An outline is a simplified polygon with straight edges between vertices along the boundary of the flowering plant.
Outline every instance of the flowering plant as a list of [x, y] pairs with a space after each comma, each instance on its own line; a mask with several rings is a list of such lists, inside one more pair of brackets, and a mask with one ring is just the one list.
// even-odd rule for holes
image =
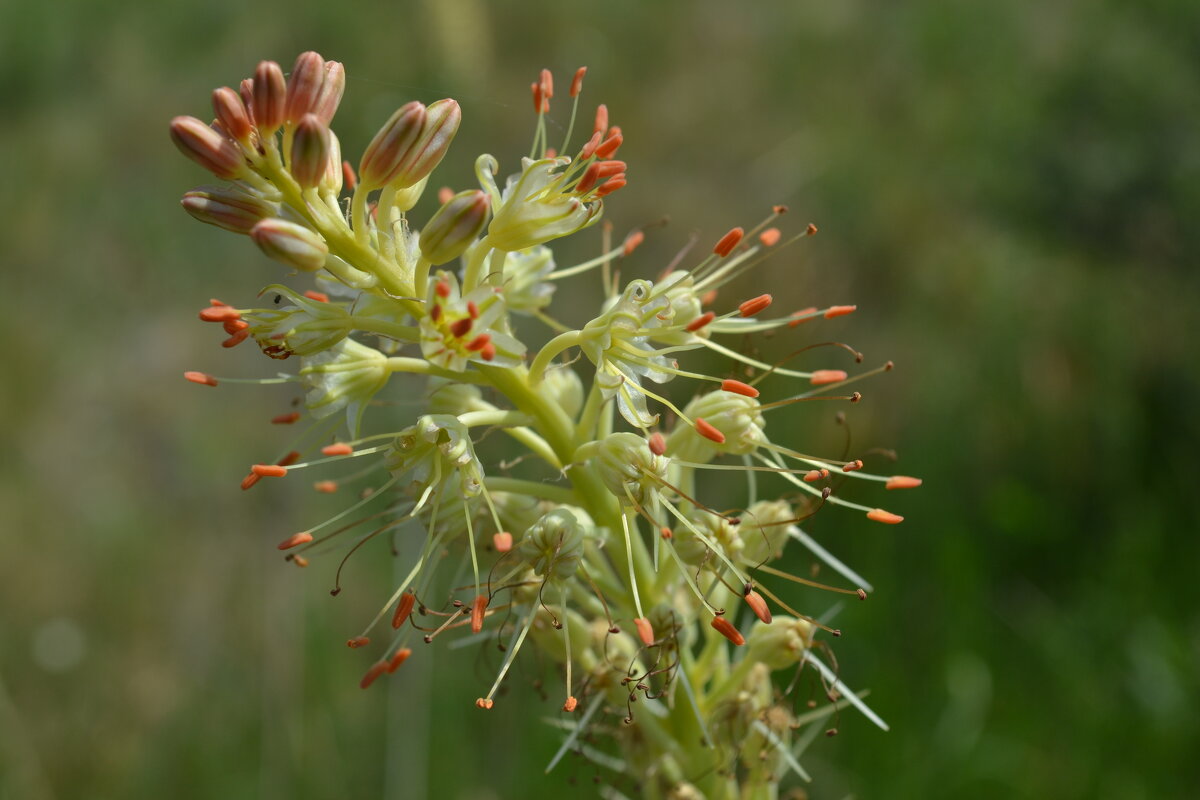
[[[655, 278], [619, 283], [617, 263], [632, 259], [645, 234], [635, 230], [615, 246], [606, 224], [598, 257], [559, 268], [549, 243], [598, 224], [607, 198], [626, 184], [626, 164], [615, 158], [624, 138], [601, 104], [585, 144], [570, 150], [585, 68], [574, 73], [570, 121], [561, 148], [550, 148], [546, 120], [555, 89], [548, 70], [531, 86], [537, 125], [530, 154], [500, 187], [500, 161], [485, 153], [474, 162], [480, 189], [439, 192], [440, 207], [418, 231], [410, 215], [458, 131], [462, 113], [454, 100], [402, 106], [377, 132], [354, 170], [329, 126], [346, 86], [343, 65], [303, 53], [287, 79], [278, 64], [264, 61], [240, 87], [213, 92], [214, 122], [177, 116], [170, 133], [182, 152], [228, 183], [186, 192], [182, 205], [196, 219], [250, 237], [267, 256], [313, 279], [307, 290], [270, 284], [265, 307], [235, 307], [214, 299], [199, 318], [223, 326], [226, 348], [252, 339], [272, 359], [298, 361], [298, 368], [262, 382], [294, 382], [305, 388], [304, 409], [279, 416], [278, 424], [310, 423], [299, 444], [273, 463], [255, 464], [241, 486], [351, 461], [365, 466], [349, 479], [314, 481], [314, 489], [332, 494], [351, 481], [370, 484], [360, 499], [334, 516], [279, 543], [293, 564], [364, 525], [350, 552], [385, 532], [422, 538], [419, 556], [349, 646], [376, 652], [361, 687], [397, 670], [417, 647], [447, 633], [499, 644], [504, 656], [494, 681], [474, 705], [492, 709], [511, 665], [528, 642], [562, 666], [563, 754], [571, 748], [634, 780], [645, 797], [773, 798], [785, 773], [805, 774], [798, 757], [829, 715], [850, 703], [881, 727], [884, 723], [840, 680], [824, 634], [840, 634], [781, 598], [788, 583], [865, 597], [869, 585], [799, 527], [826, 504], [859, 511], [876, 522], [899, 523], [899, 515], [841, 497], [843, 478], [860, 478], [897, 489], [919, 486], [918, 478], [868, 474], [861, 460], [818, 458], [767, 435], [766, 416], [807, 400], [858, 401], [842, 388], [891, 364], [852, 377], [840, 369], [800, 370], [762, 362], [720, 342], [847, 315], [854, 306], [831, 305], [771, 318], [769, 293], [719, 312], [718, 290], [772, 253], [817, 231], [812, 225], [785, 241], [773, 222], [787, 210], [781, 206], [749, 231], [734, 227], [687, 270], [670, 266]], [[575, 329], [550, 315], [556, 282], [591, 273], [600, 277], [602, 299], [595, 317]], [[709, 470], [736, 472], [746, 480], [744, 503], [720, 510], [698, 496], [696, 475]], [[850, 584], [833, 587], [771, 566], [794, 540]], [[796, 711], [796, 680], [783, 692], [771, 680], [777, 670], [813, 671], [830, 704]], [[511, 436], [524, 453], [516, 460], [486, 465], [475, 447], [492, 430]], [[396, 421], [379, 399], [398, 384], [424, 400], [423, 413]], [[701, 348], [725, 357], [738, 377], [687, 371], [678, 358]], [[554, 334], [537, 348], [517, 334], [515, 316], [537, 319]], [[760, 498], [760, 476], [785, 480], [791, 495]], [[662, 387], [686, 384], [703, 389], [681, 402]], [[214, 387], [226, 379], [188, 371], [187, 380]], [[782, 387], [766, 402], [757, 387], [768, 380]]]

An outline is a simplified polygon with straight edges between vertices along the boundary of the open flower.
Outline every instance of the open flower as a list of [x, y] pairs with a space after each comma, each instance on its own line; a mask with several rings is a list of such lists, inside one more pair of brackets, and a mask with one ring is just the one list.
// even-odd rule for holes
[[588, 200], [589, 192], [578, 191], [570, 173], [559, 169], [572, 163], [570, 157], [535, 159], [523, 158], [521, 173], [509, 179], [488, 229], [488, 241], [494, 248], [510, 252], [523, 250], [578, 231], [598, 221], [603, 211], [603, 203], [598, 199]]

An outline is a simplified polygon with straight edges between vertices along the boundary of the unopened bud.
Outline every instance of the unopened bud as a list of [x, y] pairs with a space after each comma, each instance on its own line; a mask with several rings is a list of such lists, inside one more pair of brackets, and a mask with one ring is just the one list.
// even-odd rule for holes
[[426, 110], [425, 121], [419, 138], [406, 155], [390, 183], [399, 188], [411, 186], [424, 179], [440, 164], [456, 134], [461, 121], [461, 110], [458, 103], [452, 99], [444, 99], [431, 104]]
[[262, 135], [268, 136], [278, 129], [283, 122], [287, 85], [280, 65], [272, 61], [261, 61], [256, 69], [253, 79], [252, 88], [253, 94], [251, 106], [255, 123]]
[[212, 97], [212, 103], [215, 115], [217, 119], [228, 133], [235, 139], [241, 142], [245, 142], [249, 140], [252, 130], [252, 125], [248, 111], [240, 95], [229, 87], [222, 87], [214, 90]]
[[359, 167], [359, 179], [362, 186], [368, 189], [388, 184], [400, 169], [404, 159], [417, 140], [425, 123], [426, 109], [423, 104], [413, 101], [398, 109], [381, 129], [376, 134], [364, 152]]
[[308, 51], [298, 56], [287, 82], [284, 118], [287, 123], [298, 124], [304, 115], [314, 110], [324, 81], [325, 73], [324, 59], [315, 51]]
[[172, 139], [181, 152], [219, 177], [232, 180], [238, 177], [244, 170], [244, 158], [239, 148], [231, 141], [198, 119], [190, 116], [178, 116], [171, 121], [170, 130]]
[[219, 187], [203, 187], [184, 193], [181, 204], [188, 213], [199, 221], [217, 226], [233, 232], [247, 234], [259, 222], [278, 213], [278, 205], [233, 188]]
[[344, 67], [341, 62], [330, 61], [324, 63], [324, 79], [312, 110], [327, 126], [331, 122], [340, 104], [345, 88], [346, 77]]
[[330, 133], [324, 122], [315, 113], [307, 113], [301, 119], [296, 127], [292, 143], [290, 171], [302, 189], [312, 188], [321, 183], [329, 167]]
[[489, 194], [479, 190], [459, 192], [439, 209], [421, 231], [419, 243], [422, 254], [432, 265], [440, 265], [459, 257], [475, 240], [487, 222], [490, 205]]
[[302, 271], [312, 272], [324, 267], [328, 253], [328, 246], [318, 234], [303, 226], [280, 219], [265, 219], [254, 225], [249, 234], [267, 256], [286, 265]]

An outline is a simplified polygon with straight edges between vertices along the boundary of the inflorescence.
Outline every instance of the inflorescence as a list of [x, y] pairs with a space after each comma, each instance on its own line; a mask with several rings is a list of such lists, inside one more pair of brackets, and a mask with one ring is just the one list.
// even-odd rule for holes
[[[278, 64], [264, 60], [242, 85], [213, 92], [214, 122], [177, 116], [169, 128], [179, 149], [226, 183], [187, 191], [181, 203], [193, 218], [251, 238], [268, 257], [312, 278], [308, 289], [272, 284], [261, 291], [259, 305], [234, 306], [214, 299], [198, 316], [223, 328], [226, 349], [251, 340], [269, 357], [298, 367], [256, 383], [298, 383], [304, 400], [271, 422], [308, 427], [278, 460], [252, 465], [241, 487], [313, 469], [315, 491], [333, 494], [358, 486], [358, 497], [339, 513], [277, 544], [297, 566], [355, 536], [340, 564], [372, 540], [407, 536], [421, 542], [415, 559], [375, 615], [347, 645], [377, 653], [361, 687], [397, 670], [422, 644], [453, 631], [463, 644], [494, 642], [501, 654], [495, 680], [475, 705], [492, 709], [511, 666], [527, 641], [563, 666], [563, 728], [569, 732], [559, 755], [573, 749], [624, 776], [674, 797], [734, 797], [740, 786], [774, 786], [790, 770], [806, 777], [797, 757], [824, 719], [848, 702], [884, 725], [837, 677], [836, 662], [819, 632], [840, 633], [780, 597], [797, 584], [865, 598], [869, 585], [800, 527], [828, 504], [894, 525], [901, 516], [841, 496], [847, 478], [880, 483], [888, 490], [920, 486], [916, 477], [869, 474], [860, 459], [819, 457], [767, 436], [767, 415], [808, 401], [858, 402], [849, 384], [892, 367], [890, 362], [852, 376], [838, 368], [794, 369], [791, 361], [830, 344], [862, 363], [863, 355], [839, 342], [802, 346], [778, 364], [760, 361], [729, 343], [848, 315], [853, 305], [826, 305], [770, 318], [770, 293], [725, 305], [719, 291], [781, 249], [816, 232], [812, 224], [787, 239], [774, 224], [787, 209], [779, 206], [748, 231], [736, 226], [684, 270], [687, 249], [654, 279], [620, 280], [646, 233], [636, 229], [615, 245], [605, 222], [599, 256], [561, 268], [549, 243], [597, 225], [608, 197], [626, 185], [626, 163], [616, 158], [624, 137], [601, 104], [582, 146], [572, 149], [585, 67], [570, 82], [570, 120], [559, 148], [550, 147], [551, 73], [544, 70], [531, 88], [537, 123], [530, 153], [500, 185], [500, 161], [485, 153], [474, 162], [479, 189], [437, 191], [439, 207], [418, 231], [411, 214], [458, 131], [462, 113], [455, 100], [406, 104], [387, 119], [354, 167], [330, 127], [346, 86], [343, 66], [308, 51], [286, 76]], [[595, 317], [575, 329], [550, 314], [559, 280], [599, 276], [601, 301]], [[719, 509], [698, 496], [697, 475], [706, 470], [738, 473], [746, 482], [744, 506]], [[849, 585], [831, 586], [772, 566], [794, 540]], [[692, 350], [708, 350], [729, 362], [725, 376], [688, 371], [679, 360]], [[478, 449], [492, 431], [513, 439], [510, 459], [486, 464]], [[799, 713], [795, 701], [802, 674], [831, 702]], [[423, 407], [413, 416], [383, 399], [398, 387]], [[767, 478], [784, 481], [786, 494], [773, 500], [759, 497]], [[619, 758], [598, 752], [593, 744], [606, 734], [617, 740]], [[214, 387], [231, 380], [187, 371], [188, 381]], [[786, 692], [772, 682], [771, 671], [795, 672]]]

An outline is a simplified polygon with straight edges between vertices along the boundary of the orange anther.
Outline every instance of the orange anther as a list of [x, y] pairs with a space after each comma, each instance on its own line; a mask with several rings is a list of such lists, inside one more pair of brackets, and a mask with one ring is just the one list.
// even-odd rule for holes
[[245, 340], [249, 335], [249, 330], [242, 330], [237, 332], [222, 342], [222, 347], [229, 348], [236, 346]]
[[660, 456], [664, 454], [666, 449], [666, 441], [664, 436], [658, 432], [653, 432], [648, 439], [648, 447], [653, 454]]
[[357, 176], [350, 162], [343, 160], [342, 165], [343, 180], [346, 190], [353, 192], [358, 184]]
[[502, 553], [508, 552], [512, 549], [513, 543], [513, 537], [511, 533], [506, 531], [500, 531], [493, 534], [493, 545], [496, 551]]
[[327, 493], [331, 494], [336, 492], [338, 488], [337, 482], [330, 480], [324, 480], [313, 483], [314, 490], [321, 493]]
[[686, 331], [691, 332], [695, 332], [706, 326], [715, 319], [715, 315], [713, 312], [709, 311], [696, 318], [685, 327]]
[[628, 236], [623, 243], [622, 254], [626, 258], [633, 253], [635, 249], [643, 243], [645, 236], [642, 231], [635, 231]]
[[360, 688], [365, 690], [382, 674], [387, 671], [388, 663], [382, 661], [378, 661], [371, 666], [360, 682]]
[[484, 612], [488, 605], [489, 599], [487, 595], [481, 594], [475, 597], [472, 605], [470, 626], [473, 633], [479, 633], [482, 629], [484, 618]]
[[602, 141], [603, 135], [602, 131], [597, 131], [592, 136], [585, 144], [581, 150], [580, 155], [580, 161], [586, 160], [593, 155], [595, 150]]
[[232, 335], [248, 328], [250, 323], [240, 319], [238, 320], [226, 320], [222, 326], [226, 333]]
[[544, 153], [544, 158], [555, 158], [557, 154], [556, 148], [551, 147], [546, 149]]
[[392, 619], [392, 627], [396, 629], [400, 628], [410, 615], [415, 605], [416, 597], [414, 592], [409, 591], [404, 593], [399, 601], [395, 612]]
[[757, 389], [743, 382], [731, 379], [727, 379], [722, 382], [721, 387], [723, 391], [737, 394], [753, 398], [757, 398], [760, 394]]
[[387, 667], [388, 674], [394, 673], [411, 655], [413, 651], [409, 648], [401, 648], [396, 652], [388, 662]]
[[854, 305], [840, 305], [838, 306], [833, 306], [825, 311], [824, 316], [827, 319], [843, 316], [854, 312], [858, 306]]
[[473, 319], [477, 319], [479, 316], [479, 310], [477, 304], [473, 301], [467, 301], [467, 308], [469, 316]]
[[580, 93], [583, 80], [588, 68], [585, 65], [577, 69], [573, 77], [569, 93], [571, 97], [576, 97]]
[[744, 230], [740, 227], [734, 227], [721, 238], [716, 244], [713, 249], [713, 253], [723, 258], [729, 255], [733, 248], [740, 242], [744, 235]]
[[607, 159], [614, 155], [623, 142], [623, 136], [619, 133], [608, 137], [597, 146], [594, 153], [597, 158], [602, 159]]
[[704, 437], [718, 444], [723, 444], [725, 441], [725, 435], [719, 430], [702, 418], [697, 417], [694, 421], [695, 430]]
[[253, 473], [261, 477], [283, 477], [288, 473], [285, 467], [276, 465], [256, 464], [251, 467]]
[[204, 309], [199, 312], [199, 317], [202, 321], [211, 322], [224, 322], [228, 320], [235, 320], [240, 319], [241, 315], [237, 310], [229, 306], [211, 306]]
[[664, 526], [660, 528], [660, 532], [661, 538], [665, 540], [669, 540], [673, 538], [673, 534], [670, 528]]
[[442, 307], [435, 304], [430, 310], [429, 315], [431, 320], [436, 323], [440, 319], [442, 312]]
[[578, 702], [574, 696], [568, 696], [562, 708], [563, 711], [568, 713], [573, 712], [577, 708]]
[[851, 472], [859, 470], [863, 468], [863, 462], [860, 460], [855, 460], [845, 464], [842, 468], [843, 472]]
[[540, 83], [536, 82], [531, 82], [531, 92], [534, 109], [536, 113], [541, 113], [545, 104], [544, 92]]
[[298, 567], [302, 568], [306, 568], [309, 564], [308, 559], [304, 557], [299, 555], [292, 556], [292, 562]]
[[328, 304], [329, 300], [328, 294], [314, 290], [308, 290], [303, 293], [305, 297], [314, 301]]
[[543, 91], [546, 98], [553, 98], [553, 76], [549, 69], [542, 68], [540, 75], [540, 84], [543, 88]]
[[308, 532], [301, 532], [292, 535], [277, 545], [278, 550], [285, 550], [311, 542], [313, 538], [312, 534]]
[[445, 299], [451, 294], [451, 287], [448, 281], [444, 280], [439, 280], [435, 285], [435, 292], [438, 297]]
[[885, 488], [889, 490], [916, 488], [922, 485], [922, 479], [908, 476], [893, 476], [885, 483]]
[[804, 482], [816, 482], [821, 480], [828, 475], [826, 470], [824, 475], [822, 470], [815, 469], [808, 471], [803, 477]]
[[794, 312], [790, 316], [793, 318], [788, 322], [788, 327], [793, 328], [812, 320], [818, 309], [815, 307], [810, 307]]
[[701, 295], [700, 299], [702, 306], [707, 306], [712, 304], [718, 296], [718, 289], [710, 289]]
[[759, 313], [769, 307], [773, 300], [771, 294], [764, 294], [743, 302], [739, 306], [739, 312], [741, 317], [751, 317]]
[[443, 186], [438, 191], [437, 197], [439, 204], [444, 205], [450, 201], [454, 196], [455, 193], [451, 187]]
[[899, 515], [892, 513], [882, 509], [876, 508], [868, 512], [866, 516], [871, 520], [888, 524], [897, 524], [903, 521], [903, 517]]
[[283, 467], [288, 467], [298, 462], [303, 455], [298, 451], [291, 451], [276, 462], [276, 466]]
[[349, 648], [354, 649], [366, 646], [370, 643], [369, 637], [364, 636], [360, 636], [348, 640], [346, 644]]
[[480, 356], [486, 361], [491, 361], [495, 358], [496, 350], [495, 346], [490, 341], [480, 350]]
[[781, 237], [781, 232], [776, 228], [768, 228], [759, 234], [759, 240], [762, 245], [766, 247], [771, 247], [778, 243]]
[[816, 234], [819, 230], [815, 224], [809, 223], [806, 229], [806, 235], [810, 236]]
[[488, 698], [478, 698], [475, 703], [476, 707], [482, 709], [486, 710], [490, 710], [494, 705], [494, 701]]
[[194, 371], [188, 371], [184, 373], [185, 379], [191, 382], [214, 387], [218, 385], [218, 381], [212, 376], [202, 372]]
[[597, 108], [594, 121], [594, 133], [603, 135], [608, 127], [608, 111], [605, 104], [600, 104]]
[[292, 412], [284, 414], [278, 415], [271, 419], [271, 424], [284, 425], [289, 425], [294, 423], [299, 420], [301, 416], [300, 412]]
[[716, 616], [710, 623], [712, 627], [736, 646], [740, 646], [745, 644], [745, 640], [741, 633], [723, 616]]
[[321, 453], [326, 456], [342, 456], [351, 455], [354, 451], [351, 445], [344, 443], [335, 443], [322, 448]]
[[490, 334], [486, 333], [481, 333], [473, 339], [467, 344], [465, 349], [471, 352], [476, 352], [481, 350], [490, 343], [491, 339]]
[[215, 298], [210, 298], [210, 305], [216, 307], [227, 306], [230, 305], [225, 302]]
[[772, 620], [772, 614], [764, 598], [756, 590], [751, 590], [745, 594], [744, 598], [747, 604], [763, 624], [770, 624]]
[[776, 215], [782, 215], [788, 212], [788, 207], [785, 205], [774, 205], [773, 208], [773, 213]]
[[605, 197], [624, 187], [628, 183], [623, 174], [622, 174], [609, 179], [596, 190], [596, 197], [601, 198]]
[[456, 321], [450, 325], [449, 330], [453, 337], [460, 338], [466, 335], [470, 330], [474, 321], [469, 317], [465, 317]]
[[654, 632], [651, 624], [647, 618], [636, 618], [634, 621], [639, 637], [645, 645], [650, 646], [654, 644]]
[[847, 373], [842, 370], [825, 369], [827, 370], [817, 370], [812, 373], [810, 377], [810, 383], [813, 385], [821, 385], [841, 382], [847, 379]]
[[252, 472], [241, 481], [241, 488], [243, 491], [247, 490], [257, 483], [260, 479], [260, 476]]

